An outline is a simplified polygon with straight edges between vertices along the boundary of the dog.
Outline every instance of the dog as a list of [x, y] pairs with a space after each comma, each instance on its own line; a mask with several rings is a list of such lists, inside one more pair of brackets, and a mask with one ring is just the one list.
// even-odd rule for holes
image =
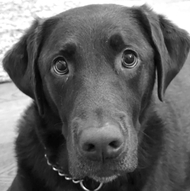
[[26, 110], [18, 125], [18, 136], [15, 142], [15, 146], [17, 162], [17, 174], [8, 191], [125, 191], [190, 191], [190, 67], [189, 63], [184, 64], [188, 56], [190, 45], [190, 39], [187, 32], [177, 27], [163, 16], [155, 13], [146, 5], [129, 8], [122, 5], [90, 5], [69, 10], [47, 19], [36, 19], [31, 26], [21, 38], [5, 56], [2, 64], [12, 80], [20, 90], [34, 100]]

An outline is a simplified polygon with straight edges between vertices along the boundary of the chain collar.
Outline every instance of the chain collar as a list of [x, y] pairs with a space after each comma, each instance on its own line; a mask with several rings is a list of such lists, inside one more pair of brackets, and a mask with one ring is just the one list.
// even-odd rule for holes
[[81, 188], [85, 191], [96, 191], [100, 190], [103, 185], [103, 183], [99, 183], [99, 185], [97, 186], [98, 187], [92, 190], [88, 188], [84, 185], [84, 180], [82, 179], [77, 179], [73, 178], [69, 175], [62, 172], [62, 170], [57, 168], [58, 167], [50, 163], [49, 159], [48, 158], [47, 154], [46, 154], [44, 155], [47, 161], [47, 164], [53, 168], [51, 169], [57, 172], [59, 176], [61, 176], [65, 178], [65, 180], [71, 181], [75, 184], [80, 184]]

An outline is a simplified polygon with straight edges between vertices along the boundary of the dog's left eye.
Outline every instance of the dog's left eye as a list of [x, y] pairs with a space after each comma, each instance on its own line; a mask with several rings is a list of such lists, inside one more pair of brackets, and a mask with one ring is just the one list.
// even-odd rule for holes
[[130, 49], [126, 49], [123, 53], [122, 58], [122, 66], [125, 68], [131, 69], [135, 67], [137, 65], [138, 61], [137, 53], [134, 51]]
[[66, 60], [63, 58], [58, 58], [54, 61], [54, 65], [53, 68], [55, 73], [59, 75], [64, 75], [68, 74], [69, 70]]

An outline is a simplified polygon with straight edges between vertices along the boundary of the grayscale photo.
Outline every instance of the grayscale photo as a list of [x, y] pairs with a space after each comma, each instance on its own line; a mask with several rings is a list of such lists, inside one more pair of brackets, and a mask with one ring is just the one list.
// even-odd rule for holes
[[158, 1], [148, 0], [58, 0], [0, 0], [0, 128], [0, 191], [190, 191], [190, 22], [190, 0], [162, 0]]

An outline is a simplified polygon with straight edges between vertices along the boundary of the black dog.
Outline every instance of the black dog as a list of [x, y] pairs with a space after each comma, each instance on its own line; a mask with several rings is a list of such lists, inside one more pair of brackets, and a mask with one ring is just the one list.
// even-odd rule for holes
[[93, 5], [70, 10], [45, 20], [36, 20], [31, 27], [15, 46], [6, 55], [3, 62], [5, 69], [21, 91], [31, 97], [34, 101], [26, 111], [19, 125], [19, 134], [16, 140], [16, 150], [18, 169], [16, 177], [8, 191], [80, 191], [84, 190], [117, 191], [190, 191], [190, 69], [188, 65], [184, 66], [184, 70], [175, 79], [167, 90], [167, 94], [162, 102], [165, 91], [172, 80], [181, 69], [186, 59], [190, 46], [190, 40], [186, 32], [171, 23], [162, 16], [156, 14], [146, 6], [129, 8], [115, 5]]

